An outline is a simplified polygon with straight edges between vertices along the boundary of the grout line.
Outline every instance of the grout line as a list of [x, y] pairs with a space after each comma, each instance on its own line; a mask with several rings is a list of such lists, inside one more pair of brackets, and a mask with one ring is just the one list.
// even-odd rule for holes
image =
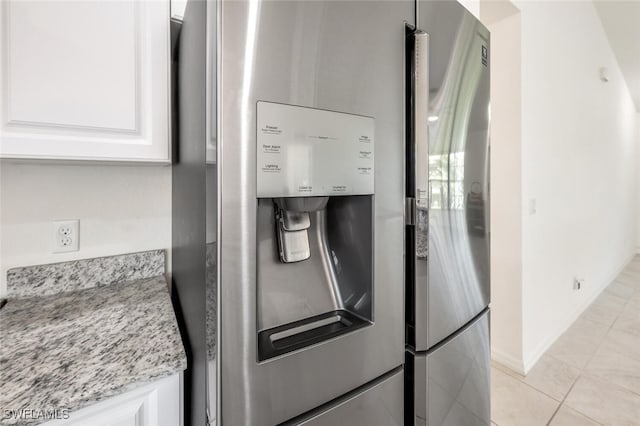
[[[562, 400], [553, 414], [547, 423], [547, 426], [551, 423], [565, 402], [567, 397], [573, 389], [578, 380], [581, 376], [581, 372], [576, 377], [566, 393], [565, 394]], [[579, 413], [583, 415], [585, 415], [584, 414], [570, 407], [568, 407]], [[595, 422], [599, 424], [601, 423], [597, 422]]]
[[[633, 290], [633, 292], [626, 298], [610, 293], [610, 295], [625, 300], [619, 312], [615, 314], [615, 319], [608, 325], [592, 321], [607, 328], [601, 341], [596, 345], [596, 348], [586, 362], [583, 367], [578, 367], [569, 363], [550, 354], [548, 349], [542, 354], [540, 358], [546, 355], [556, 361], [566, 365], [579, 371], [577, 375], [560, 401], [554, 397], [524, 381], [526, 377], [512, 371], [506, 367], [492, 365], [492, 368], [504, 374], [522, 384], [554, 401], [559, 403], [554, 412], [546, 424], [548, 426], [553, 421], [560, 409], [565, 403], [568, 396], [572, 391], [580, 378], [586, 378], [591, 379], [586, 370], [597, 354], [602, 347], [609, 334], [614, 328], [623, 311], [629, 304], [636, 292], [640, 292], [640, 288], [632, 287], [627, 284], [617, 281], [617, 275], [604, 289], [600, 295], [587, 308], [591, 307], [595, 302], [614, 282], [620, 285]], [[640, 395], [640, 394], [604, 379], [600, 377], [592, 377], [595, 379], [635, 395]], [[602, 424], [584, 413], [568, 405], [565, 406], [598, 425], [602, 426]], [[636, 258], [636, 256], [625, 266], [618, 276], [623, 273]], [[633, 335], [633, 333], [629, 333], [624, 330], [619, 330], [627, 334]], [[493, 419], [489, 419], [497, 426], [499, 426]], [[640, 281], [640, 277], [631, 277]], [[565, 331], [559, 338], [566, 334]]]
[[548, 421], [547, 420], [546, 426], [549, 426], [553, 420], [556, 416], [563, 404], [563, 402], [559, 402], [561, 403], [558, 405]]
[[[524, 381], [523, 378], [517, 377], [498, 369], [498, 370], [522, 384], [535, 391], [551, 399], [556, 402], [562, 403], [562, 401], [551, 395], [550, 395], [544, 391], [539, 389]], [[555, 359], [558, 361], [562, 362], [565, 364], [567, 364], [563, 361]]]
[[[566, 407], [572, 410], [586, 418], [591, 421], [600, 426], [604, 426], [602, 425], [604, 424], [599, 421], [594, 419], [588, 415], [569, 405], [566, 405]], [[575, 386], [579, 378], [583, 377], [582, 374], [579, 374], [567, 393], [561, 404], [561, 406], [565, 404], [566, 400], [567, 395], [568, 396]], [[554, 416], [555, 418], [555, 414], [554, 412]]]
[[[548, 422], [547, 426], [553, 421], [560, 409], [565, 403], [567, 398], [577, 383], [578, 379], [585, 377], [590, 378], [586, 370], [587, 368], [601, 348], [604, 342], [618, 320], [623, 311], [629, 303], [631, 298], [637, 290], [624, 284], [619, 282], [615, 279], [602, 291], [605, 292], [610, 285], [617, 282], [617, 283], [633, 290], [630, 296], [627, 298], [619, 297], [625, 301], [622, 308], [615, 316], [615, 318], [608, 327], [604, 336], [591, 356], [585, 364], [583, 368], [579, 368], [579, 372], [554, 413]], [[588, 419], [601, 426], [602, 424], [584, 413], [568, 405], [566, 406]], [[601, 380], [608, 384], [629, 391], [627, 389], [596, 376], [596, 379]], [[561, 361], [551, 355], [550, 356], [558, 361], [563, 362]], [[623, 271], [627, 268], [629, 264], [623, 269]]]

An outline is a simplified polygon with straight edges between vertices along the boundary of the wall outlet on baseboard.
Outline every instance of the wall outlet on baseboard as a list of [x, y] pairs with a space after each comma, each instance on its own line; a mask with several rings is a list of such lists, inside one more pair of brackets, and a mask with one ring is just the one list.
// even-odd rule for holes
[[573, 287], [574, 290], [581, 290], [584, 285], [584, 278], [576, 278], [578, 277], [574, 278]]
[[53, 253], [58, 253], [78, 251], [79, 249], [79, 220], [69, 220], [65, 221], [53, 221]]

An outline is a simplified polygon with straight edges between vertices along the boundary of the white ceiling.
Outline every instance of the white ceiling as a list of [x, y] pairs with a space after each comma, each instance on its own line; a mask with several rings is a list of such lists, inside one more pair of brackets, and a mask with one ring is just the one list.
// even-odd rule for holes
[[640, 1], [636, 0], [621, 1], [617, 0], [594, 0], [596, 10], [601, 20], [611, 46], [617, 59], [635, 104], [636, 110], [640, 112]]

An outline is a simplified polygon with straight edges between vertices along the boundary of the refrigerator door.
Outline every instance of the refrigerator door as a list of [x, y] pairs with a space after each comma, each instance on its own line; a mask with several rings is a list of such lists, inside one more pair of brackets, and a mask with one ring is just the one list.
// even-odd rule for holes
[[[219, 110], [219, 206], [220, 314], [219, 346], [221, 411], [216, 420], [224, 426], [272, 426], [292, 419], [331, 401], [401, 366], [404, 358], [403, 271], [403, 221], [404, 61], [404, 21], [413, 22], [415, 4], [410, 1], [255, 1], [219, 1], [220, 7]], [[375, 120], [375, 191], [373, 212], [373, 286], [371, 323], [354, 331], [290, 352], [260, 361], [258, 350], [258, 326], [259, 270], [256, 261], [261, 240], [256, 228], [259, 217], [256, 164], [257, 105], [260, 101], [307, 107], [371, 117]], [[357, 410], [349, 418], [357, 419]]]
[[443, 344], [427, 354], [419, 354], [412, 359], [415, 388], [414, 409], [415, 417], [413, 423], [409, 422], [407, 424], [435, 426], [482, 426], [490, 424], [490, 368], [489, 315], [488, 311]]
[[337, 402], [326, 409], [305, 419], [285, 424], [307, 426], [402, 426], [404, 421], [403, 414], [403, 369], [357, 393]]
[[[428, 34], [428, 56], [428, 60], [421, 59], [419, 66], [428, 67], [429, 93], [414, 93], [415, 105], [420, 106], [420, 99], [428, 98], [428, 113], [421, 113], [414, 107], [414, 128], [428, 125], [428, 147], [426, 154], [418, 155], [408, 163], [408, 179], [416, 180], [413, 196], [416, 200], [415, 226], [409, 226], [408, 241], [413, 241], [413, 255], [408, 264], [410, 309], [415, 310], [409, 321], [409, 343], [418, 351], [427, 350], [453, 333], [480, 313], [489, 303], [489, 49], [489, 31], [458, 3], [449, 1], [418, 1], [418, 28]], [[424, 152], [425, 137], [410, 139], [410, 147], [418, 153]]]

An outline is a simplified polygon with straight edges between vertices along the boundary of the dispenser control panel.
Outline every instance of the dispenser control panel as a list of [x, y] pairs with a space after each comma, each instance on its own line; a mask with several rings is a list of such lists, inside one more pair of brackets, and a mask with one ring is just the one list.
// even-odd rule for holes
[[370, 117], [290, 105], [259, 101], [257, 105], [257, 194], [258, 198], [348, 195], [365, 195], [374, 193], [374, 119]]

